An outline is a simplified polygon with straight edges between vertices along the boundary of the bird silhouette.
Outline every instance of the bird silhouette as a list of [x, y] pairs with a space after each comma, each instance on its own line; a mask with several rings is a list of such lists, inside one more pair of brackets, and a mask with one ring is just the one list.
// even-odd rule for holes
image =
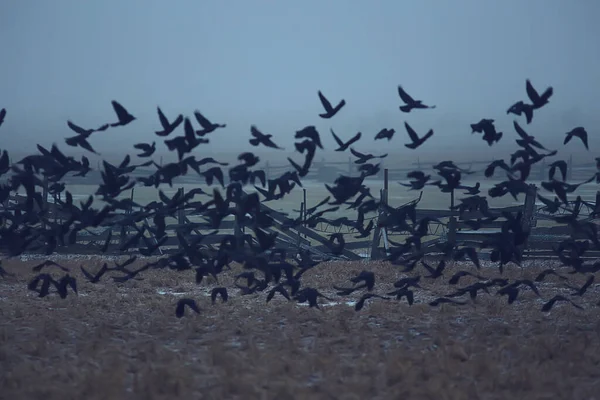
[[321, 91], [318, 91], [318, 95], [322, 105], [326, 112], [318, 115], [324, 119], [329, 119], [336, 115], [346, 103], [343, 98], [334, 108], [331, 104], [327, 98], [323, 95]]
[[423, 137], [419, 138], [419, 137], [412, 127], [406, 122], [404, 123], [405, 127], [410, 139], [411, 139], [412, 143], [406, 144], [405, 145], [406, 147], [411, 149], [415, 149], [422, 145], [428, 139], [433, 136], [434, 132], [431, 128]]
[[414, 109], [426, 109], [430, 108], [432, 109], [437, 107], [435, 106], [428, 106], [423, 104], [421, 100], [414, 100], [399, 84], [398, 89], [398, 93], [400, 97], [405, 104], [399, 107], [402, 112], [408, 113]]

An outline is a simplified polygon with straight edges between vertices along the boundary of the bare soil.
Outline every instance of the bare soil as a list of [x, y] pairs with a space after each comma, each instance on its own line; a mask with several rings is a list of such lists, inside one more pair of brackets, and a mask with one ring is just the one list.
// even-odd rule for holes
[[[539, 311], [543, 302], [558, 293], [571, 294], [555, 276], [539, 285], [543, 300], [527, 289], [513, 305], [507, 305], [505, 297], [485, 293], [466, 306], [444, 305], [433, 309], [426, 302], [455, 290], [446, 281], [457, 269], [474, 269], [470, 264], [451, 265], [443, 280], [422, 279], [423, 290], [415, 291], [415, 302], [374, 300], [358, 313], [344, 301], [323, 302], [320, 310], [290, 303], [276, 296], [271, 303], [265, 304], [266, 292], [242, 297], [233, 286], [234, 271], [224, 273], [217, 283], [211, 280], [195, 286], [193, 273], [155, 270], [142, 274], [143, 280], [117, 284], [107, 277], [96, 285], [85, 281], [79, 271], [79, 264], [96, 271], [103, 259], [69, 259], [62, 262], [78, 279], [79, 293], [63, 300], [54, 294], [42, 299], [25, 287], [34, 274], [30, 268], [41, 260], [4, 261], [5, 268], [17, 277], [0, 279], [0, 399], [323, 399], [600, 399], [600, 391], [599, 290], [594, 284], [583, 297], [572, 298], [585, 309], [581, 311], [561, 302], [549, 313]], [[360, 263], [328, 263], [306, 274], [303, 283], [336, 298], [331, 284], [347, 285], [347, 279], [364, 268], [376, 272], [379, 282], [374, 292], [382, 294], [391, 289], [394, 281], [404, 275], [392, 264]], [[189, 314], [178, 320], [173, 313], [179, 297], [191, 297], [199, 301], [201, 315]], [[512, 278], [531, 278], [550, 265], [537, 263], [521, 269], [513, 265], [503, 275]], [[229, 287], [230, 302], [211, 305], [208, 293], [216, 286]], [[569, 275], [572, 285], [581, 285], [587, 277]], [[498, 270], [488, 267], [480, 273], [492, 277], [499, 276]], [[468, 277], [458, 287], [471, 283]]]

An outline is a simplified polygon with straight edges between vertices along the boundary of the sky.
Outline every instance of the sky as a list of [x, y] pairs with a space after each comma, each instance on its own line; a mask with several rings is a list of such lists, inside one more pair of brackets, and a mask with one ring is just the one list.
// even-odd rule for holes
[[[334, 148], [330, 127], [345, 140], [361, 130], [364, 139], [355, 146], [360, 151], [387, 151], [401, 158], [414, 158], [417, 153], [402, 146], [408, 142], [403, 124], [406, 120], [422, 135], [431, 127], [436, 134], [416, 152], [441, 159], [462, 155], [482, 160], [491, 150], [481, 137], [471, 134], [469, 123], [491, 117], [506, 135], [498, 149], [515, 148], [512, 121], [516, 117], [505, 112], [517, 100], [526, 100], [525, 81], [528, 77], [540, 92], [550, 85], [555, 89], [549, 105], [537, 112], [527, 131], [544, 143], [561, 145], [565, 131], [582, 124], [589, 131], [592, 150], [600, 123], [597, 92], [600, 87], [600, 26], [596, 20], [600, 12], [600, 2], [593, 0], [431, 0], [413, 1], [305, 0], [301, 1], [233, 0], [105, 0], [99, 1], [63, 0], [11, 0], [0, 3], [0, 105], [9, 111], [0, 131], [0, 147], [35, 152], [35, 143], [49, 145], [54, 142], [65, 148], [64, 138], [73, 135], [66, 125], [67, 119], [87, 128], [116, 120], [110, 101], [117, 100], [138, 118], [132, 125], [93, 135], [92, 143], [102, 154], [127, 153], [135, 143], [156, 141], [161, 149], [165, 147], [153, 132], [159, 128], [156, 106], [173, 118], [180, 113], [191, 116], [196, 108], [214, 122], [226, 123], [228, 127], [212, 134], [211, 144], [200, 148], [199, 153], [239, 152], [247, 150], [251, 124], [274, 136], [275, 141], [291, 153], [294, 132], [308, 125], [316, 125], [327, 148]], [[407, 114], [399, 112], [398, 84], [403, 86], [413, 97], [438, 107], [433, 110], [417, 110]], [[348, 103], [331, 121], [317, 117], [322, 110], [316, 91], [320, 90], [334, 103], [343, 98]], [[376, 142], [372, 139], [381, 128], [394, 128], [397, 134], [391, 142]], [[571, 142], [568, 151], [581, 152], [581, 143]]]

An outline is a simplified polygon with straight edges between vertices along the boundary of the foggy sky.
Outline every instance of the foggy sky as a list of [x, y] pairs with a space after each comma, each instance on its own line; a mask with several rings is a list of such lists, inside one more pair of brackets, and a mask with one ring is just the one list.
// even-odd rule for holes
[[[480, 136], [471, 135], [468, 124], [483, 117], [496, 119], [499, 130], [505, 131], [504, 145], [514, 146], [513, 115], [506, 115], [506, 109], [517, 100], [526, 100], [525, 79], [529, 77], [540, 92], [552, 84], [555, 93], [548, 106], [537, 112], [527, 131], [546, 143], [562, 143], [564, 132], [579, 124], [588, 127], [592, 149], [600, 122], [597, 91], [600, 87], [600, 26], [596, 23], [600, 10], [600, 3], [593, 0], [495, 0], [413, 1], [305, 0], [300, 2], [255, 0], [200, 1], [116, 0], [89, 1], [73, 0], [23, 0], [2, 2], [0, 9], [0, 106], [8, 109], [5, 125], [0, 128], [0, 148], [34, 149], [34, 143], [50, 144], [55, 142], [66, 149], [63, 138], [73, 134], [66, 126], [67, 118], [87, 128], [116, 120], [109, 101], [116, 99], [139, 119], [131, 126], [93, 135], [92, 144], [101, 152], [125, 152], [137, 141], [156, 141], [163, 148], [162, 139], [151, 133], [159, 129], [156, 106], [160, 105], [170, 118], [199, 109], [213, 122], [228, 123], [226, 129], [213, 133], [209, 152], [246, 149], [251, 123], [275, 137], [275, 141], [291, 151], [294, 131], [308, 125], [317, 125], [326, 147], [334, 147], [329, 128], [345, 139], [361, 130], [365, 139], [355, 147], [364, 150], [385, 150], [413, 157], [417, 154], [403, 147], [408, 140], [402, 123], [406, 120], [421, 134], [433, 127], [436, 135], [419, 150], [420, 154], [481, 153], [490, 149]], [[436, 110], [417, 110], [405, 115], [398, 110], [397, 84], [401, 84], [413, 97], [438, 106]], [[319, 89], [334, 102], [346, 98], [347, 106], [330, 121], [320, 119]], [[398, 131], [391, 144], [373, 142], [373, 136], [384, 126]], [[584, 147], [574, 141], [569, 148], [574, 151]]]

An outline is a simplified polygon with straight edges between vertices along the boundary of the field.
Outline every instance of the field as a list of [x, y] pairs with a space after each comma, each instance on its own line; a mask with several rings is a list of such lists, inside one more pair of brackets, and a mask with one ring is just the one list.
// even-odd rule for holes
[[[525, 289], [515, 303], [507, 306], [505, 297], [485, 293], [466, 306], [443, 305], [434, 309], [426, 303], [453, 290], [446, 282], [457, 269], [473, 269], [472, 265], [451, 265], [442, 280], [422, 279], [423, 290], [416, 289], [413, 307], [402, 301], [375, 300], [359, 312], [335, 295], [331, 284], [347, 285], [347, 279], [363, 269], [372, 270], [379, 279], [374, 292], [384, 294], [396, 279], [404, 276], [396, 267], [383, 263], [328, 263], [304, 275], [303, 283], [336, 298], [336, 302], [322, 301], [321, 311], [292, 303], [276, 296], [271, 303], [265, 304], [266, 292], [242, 297], [232, 286], [237, 267], [220, 275], [218, 285], [229, 287], [230, 302], [212, 306], [207, 293], [217, 282], [195, 285], [193, 274], [153, 269], [142, 275], [143, 279], [118, 285], [107, 278], [95, 285], [85, 281], [79, 272], [79, 264], [94, 271], [107, 259], [93, 258], [60, 260], [78, 279], [80, 293], [62, 300], [55, 295], [40, 299], [25, 286], [33, 274], [29, 269], [42, 260], [25, 258], [5, 261], [5, 268], [17, 275], [0, 280], [0, 399], [180, 399], [497, 399], [516, 398], [539, 399], [593, 399], [599, 397], [600, 330], [598, 307], [600, 289], [594, 284], [582, 298], [572, 297], [585, 308], [583, 312], [561, 302], [549, 313], [539, 311], [544, 301]], [[503, 274], [508, 278], [534, 278], [540, 270], [559, 265], [528, 263], [521, 269], [512, 265]], [[181, 295], [198, 300], [202, 312], [177, 319], [174, 315], [175, 303]], [[557, 293], [570, 294], [555, 276], [538, 285], [545, 301]], [[571, 285], [580, 286], [587, 277], [568, 274]], [[497, 277], [498, 270], [485, 265], [480, 274]], [[460, 287], [473, 282], [468, 276]]]

